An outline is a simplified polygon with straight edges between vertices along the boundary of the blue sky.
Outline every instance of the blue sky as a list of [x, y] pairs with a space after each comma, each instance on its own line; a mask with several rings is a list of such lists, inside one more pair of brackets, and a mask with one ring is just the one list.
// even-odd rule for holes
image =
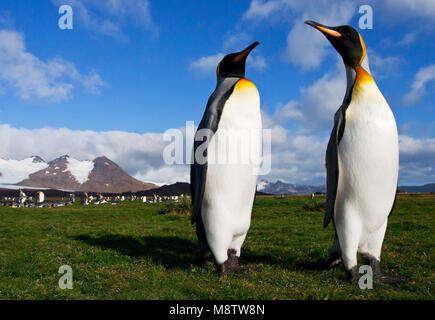
[[[183, 127], [188, 119], [199, 123], [208, 98], [215, 86], [215, 68], [222, 54], [241, 50], [254, 41], [261, 42], [248, 59], [246, 76], [256, 84], [261, 96], [264, 126], [273, 129], [272, 172], [263, 179], [280, 179], [295, 183], [323, 184], [324, 180], [323, 158], [334, 111], [339, 107], [344, 94], [344, 68], [337, 53], [322, 36], [302, 23], [307, 18], [329, 25], [351, 24], [361, 33], [367, 46], [370, 65], [376, 81], [395, 114], [400, 136], [401, 158], [400, 182], [405, 185], [435, 182], [435, 115], [433, 104], [435, 93], [435, 36], [433, 32], [435, 17], [435, 3], [429, 0], [367, 1], [311, 1], [279, 0], [225, 1], [65, 0], [28, 1], [19, 0], [0, 3], [0, 129], [4, 142], [0, 158], [23, 158], [36, 153], [49, 160], [64, 152], [81, 159], [91, 158], [103, 154], [112, 159], [137, 178], [162, 183], [188, 180], [187, 166], [167, 166], [162, 162], [161, 153], [165, 145], [161, 134], [168, 129]], [[74, 10], [72, 30], [60, 30], [58, 26], [58, 7], [63, 4], [70, 4]], [[359, 6], [363, 4], [372, 5], [374, 18], [372, 30], [358, 30]], [[39, 137], [39, 143], [29, 143], [29, 136]]]

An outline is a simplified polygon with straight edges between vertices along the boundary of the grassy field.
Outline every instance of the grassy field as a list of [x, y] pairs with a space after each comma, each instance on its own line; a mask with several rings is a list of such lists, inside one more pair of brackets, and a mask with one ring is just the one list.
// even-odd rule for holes
[[[391, 217], [383, 248], [382, 265], [385, 272], [407, 276], [408, 282], [399, 286], [370, 290], [360, 290], [358, 286], [347, 281], [342, 268], [320, 272], [318, 262], [326, 256], [333, 239], [333, 227], [322, 228], [323, 212], [307, 210], [312, 201], [309, 197], [289, 197], [281, 199], [270, 197], [258, 197], [255, 202], [251, 227], [242, 250], [241, 264], [262, 266], [262, 272], [249, 274], [246, 279], [232, 275], [220, 277], [215, 271], [211, 262], [202, 267], [194, 265], [196, 235], [188, 215], [158, 215], [163, 208], [163, 204], [143, 204], [138, 201], [123, 203], [117, 206], [105, 205], [83, 207], [79, 205], [46, 209], [22, 209], [0, 208], [0, 299], [434, 299], [434, 267], [435, 195], [400, 195]], [[72, 266], [74, 285], [73, 290], [62, 290], [58, 288], [59, 267], [66, 264]]]

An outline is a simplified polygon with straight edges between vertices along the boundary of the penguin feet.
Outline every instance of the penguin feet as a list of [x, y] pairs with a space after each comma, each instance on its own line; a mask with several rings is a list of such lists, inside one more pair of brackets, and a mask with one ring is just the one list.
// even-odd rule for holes
[[330, 256], [323, 261], [322, 268], [324, 270], [335, 268], [342, 264], [342, 258], [340, 257], [334, 259], [330, 259]]
[[240, 270], [240, 266], [238, 261], [238, 257], [236, 255], [237, 251], [234, 249], [228, 249], [228, 261], [227, 259], [229, 269], [232, 271], [236, 271]]
[[383, 274], [381, 273], [373, 276], [379, 280], [388, 284], [397, 285], [407, 282], [407, 279], [404, 277], [399, 275]]
[[365, 263], [371, 267], [373, 272], [373, 277], [385, 283], [390, 284], [397, 285], [406, 282], [407, 280], [405, 277], [397, 275], [385, 274], [381, 272], [380, 263], [379, 259], [378, 261], [375, 257], [368, 255], [363, 256]]
[[342, 259], [340, 251], [338, 250], [333, 246], [329, 252], [327, 258], [324, 260], [322, 269], [327, 270], [325, 269], [330, 269], [338, 266], [342, 263]]
[[219, 265], [219, 270], [221, 275], [227, 275], [230, 273], [234, 273], [235, 276], [241, 278], [248, 278], [251, 276], [246, 272], [261, 272], [262, 268], [255, 266], [240, 266], [239, 263], [239, 257], [235, 254], [238, 252], [234, 249], [228, 249], [228, 258], [223, 264]]
[[234, 272], [240, 270], [240, 267], [238, 262], [238, 258], [236, 255], [236, 250], [232, 249], [228, 249], [227, 254], [228, 254], [228, 258], [223, 264], [219, 265], [221, 275], [226, 275], [232, 272]]
[[345, 269], [346, 275], [348, 279], [354, 282], [358, 283], [360, 276], [358, 270], [358, 266], [356, 265], [350, 269]]
[[[360, 282], [362, 276], [360, 276], [359, 271], [359, 269], [357, 265], [356, 265], [350, 269], [345, 269], [346, 274], [348, 279], [355, 283], [362, 289], [363, 289]], [[385, 288], [383, 285], [377, 282], [372, 281], [372, 287], [369, 289], [380, 288]], [[366, 285], [365, 282], [364, 285]], [[368, 288], [370, 287], [365, 287]]]

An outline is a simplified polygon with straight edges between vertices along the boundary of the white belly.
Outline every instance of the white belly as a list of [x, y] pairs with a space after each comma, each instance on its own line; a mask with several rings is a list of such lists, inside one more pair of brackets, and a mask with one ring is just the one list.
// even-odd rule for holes
[[390, 108], [376, 86], [366, 90], [353, 98], [347, 110], [344, 133], [341, 141], [338, 146], [339, 176], [335, 212], [335, 219], [339, 223], [345, 219], [344, 215], [353, 215], [353, 221], [361, 224], [361, 232], [372, 232], [377, 230], [385, 224], [393, 204], [397, 187], [399, 163], [398, 134], [395, 120]]
[[[245, 235], [249, 230], [252, 207], [255, 195], [258, 173], [260, 165], [262, 142], [260, 105], [258, 91], [254, 88], [248, 88], [234, 93], [227, 102], [222, 113], [217, 132], [213, 136], [207, 150], [207, 171], [204, 195], [202, 203], [201, 212], [210, 248], [215, 251], [222, 247], [221, 243], [231, 242], [234, 237]], [[220, 258], [218, 252], [213, 252], [216, 258]], [[227, 246], [224, 253], [226, 255]]]

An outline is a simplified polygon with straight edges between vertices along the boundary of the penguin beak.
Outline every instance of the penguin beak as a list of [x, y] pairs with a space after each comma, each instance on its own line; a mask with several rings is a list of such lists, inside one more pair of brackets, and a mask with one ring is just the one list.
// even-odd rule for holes
[[244, 50], [239, 53], [234, 59], [234, 62], [238, 62], [244, 59], [246, 59], [250, 52], [258, 45], [259, 45], [259, 41], [258, 43], [257, 41], [253, 43]]
[[324, 25], [318, 23], [311, 20], [308, 20], [304, 23], [311, 26], [322, 32], [325, 36], [328, 35], [334, 37], [340, 37], [343, 35], [339, 32], [333, 27], [324, 26]]

